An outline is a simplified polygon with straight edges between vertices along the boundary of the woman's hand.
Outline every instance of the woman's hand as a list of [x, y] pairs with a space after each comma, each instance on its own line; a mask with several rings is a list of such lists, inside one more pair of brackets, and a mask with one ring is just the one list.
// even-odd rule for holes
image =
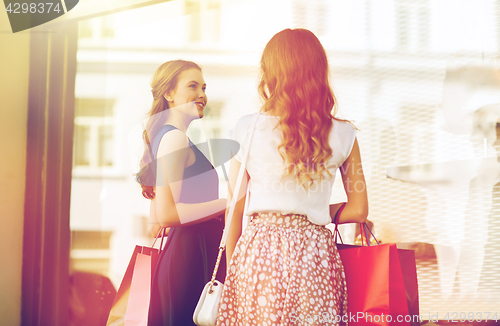
[[149, 224], [149, 230], [150, 234], [154, 239], [157, 236], [161, 228], [160, 224], [157, 222], [155, 223]]

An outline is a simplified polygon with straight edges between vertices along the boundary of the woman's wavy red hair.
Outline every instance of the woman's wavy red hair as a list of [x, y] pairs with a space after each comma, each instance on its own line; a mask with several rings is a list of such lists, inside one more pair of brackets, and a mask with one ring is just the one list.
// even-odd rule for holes
[[329, 144], [329, 136], [337, 109], [336, 100], [329, 82], [329, 70], [326, 52], [317, 37], [310, 30], [300, 29], [286, 29], [273, 36], [264, 49], [261, 61], [261, 79], [258, 89], [265, 102], [260, 111], [279, 117], [279, 124], [283, 137], [278, 149], [285, 164], [284, 177], [288, 175], [295, 175], [306, 189], [312, 185], [318, 177], [322, 181], [325, 173], [331, 178], [331, 174], [326, 168], [326, 163], [332, 156], [332, 150]]

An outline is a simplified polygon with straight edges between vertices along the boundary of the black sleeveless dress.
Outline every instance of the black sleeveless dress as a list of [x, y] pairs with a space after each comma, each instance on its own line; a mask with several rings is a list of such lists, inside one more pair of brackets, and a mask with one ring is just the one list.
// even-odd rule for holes
[[[211, 278], [217, 257], [219, 245], [224, 227], [223, 222], [215, 219], [189, 226], [172, 227], [169, 232], [165, 246], [160, 256], [153, 280], [151, 291], [151, 297], [148, 321], [148, 326], [176, 326], [195, 325], [193, 321], [193, 314], [202, 291], [205, 285]], [[181, 193], [179, 202], [186, 203], [198, 203], [218, 199], [218, 175], [212, 164], [190, 139], [189, 143], [196, 155], [196, 162], [184, 170]], [[171, 125], [164, 125], [153, 139], [152, 148], [155, 158], [162, 136], [167, 132], [176, 128]], [[226, 269], [225, 256], [224, 254], [218, 270], [217, 279], [224, 283]]]

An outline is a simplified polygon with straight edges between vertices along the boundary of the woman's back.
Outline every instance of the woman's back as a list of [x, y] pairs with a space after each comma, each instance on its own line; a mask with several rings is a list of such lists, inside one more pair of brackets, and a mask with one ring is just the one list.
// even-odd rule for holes
[[[284, 214], [291, 213], [307, 215], [312, 224], [325, 225], [331, 222], [329, 211], [329, 203], [336, 171], [348, 157], [355, 141], [356, 131], [349, 122], [333, 120], [333, 125], [329, 137], [329, 144], [332, 149], [332, 156], [325, 165], [326, 169], [331, 173], [333, 177], [326, 176], [321, 182], [317, 181], [306, 190], [295, 175], [289, 175], [281, 179], [284, 167], [283, 160], [278, 151], [278, 147], [282, 140], [282, 134], [279, 127], [275, 129], [278, 123], [278, 117], [262, 114], [258, 118], [247, 162], [246, 169], [251, 178], [249, 183], [250, 195], [247, 214], [250, 215], [257, 212], [280, 212]], [[247, 151], [245, 138], [250, 131], [251, 123], [257, 114], [244, 115], [231, 131], [231, 138], [239, 142], [242, 147], [235, 157], [240, 163], [245, 151]]]
[[[248, 115], [241, 118], [232, 131], [232, 138], [244, 146], [231, 162], [229, 177], [229, 195], [236, 184], [237, 171], [241, 168], [243, 153], [248, 153], [246, 172], [251, 180], [233, 192], [242, 199], [236, 202], [226, 242], [226, 255], [229, 266], [217, 325], [263, 325], [267, 324], [292, 325], [302, 324], [312, 316], [329, 316], [324, 325], [339, 325], [339, 318], [347, 314], [347, 291], [342, 262], [330, 230], [325, 227], [336, 215], [338, 223], [363, 222], [367, 214], [367, 201], [355, 128], [350, 123], [336, 119], [337, 102], [330, 85], [327, 53], [313, 32], [302, 29], [286, 29], [273, 36], [264, 49], [261, 60], [261, 76], [258, 90], [264, 101], [250, 147], [245, 149], [250, 124], [256, 115]], [[336, 172], [342, 166], [341, 173], [348, 202], [329, 204]], [[242, 232], [242, 222], [245, 202], [250, 204], [247, 211], [253, 218]], [[356, 189], [361, 182], [363, 189]], [[243, 195], [249, 190], [249, 198]]]

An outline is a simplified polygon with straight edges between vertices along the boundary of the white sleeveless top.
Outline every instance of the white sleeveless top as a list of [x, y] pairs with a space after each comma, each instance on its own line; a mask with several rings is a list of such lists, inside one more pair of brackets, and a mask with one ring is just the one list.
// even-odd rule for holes
[[[275, 212], [301, 214], [306, 215], [311, 222], [318, 225], [326, 225], [332, 222], [329, 212], [329, 203], [337, 168], [341, 166], [350, 154], [356, 135], [356, 130], [347, 122], [333, 120], [333, 126], [329, 136], [329, 143], [332, 149], [332, 156], [326, 166], [332, 175], [331, 179], [325, 172], [325, 177], [321, 183], [316, 181], [307, 191], [302, 187], [295, 176], [288, 176], [280, 181], [284, 167], [283, 160], [278, 151], [278, 146], [281, 142], [282, 136], [279, 127], [273, 130], [278, 121], [278, 117], [261, 114], [256, 125], [247, 161], [246, 169], [250, 177], [249, 185], [250, 197], [246, 213], [250, 215], [260, 212]], [[241, 146], [235, 158], [241, 162], [244, 152], [248, 150], [246, 146], [252, 123], [258, 113], [242, 116], [230, 132], [230, 138], [238, 142]]]

